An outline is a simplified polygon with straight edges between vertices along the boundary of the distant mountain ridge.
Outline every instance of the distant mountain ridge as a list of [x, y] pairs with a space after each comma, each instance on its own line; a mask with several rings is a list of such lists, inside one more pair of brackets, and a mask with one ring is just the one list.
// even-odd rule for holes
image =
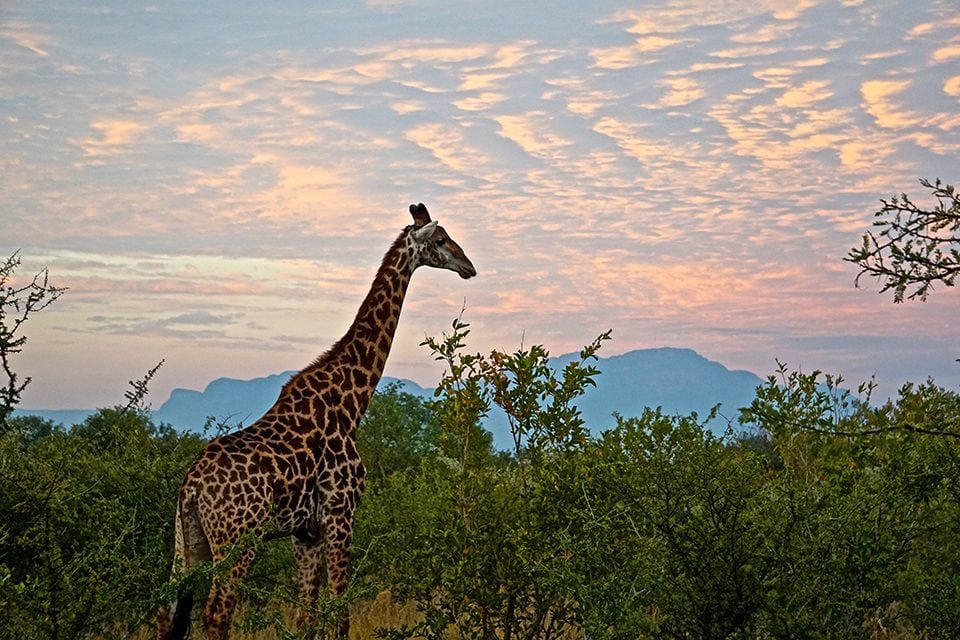
[[287, 371], [283, 373], [245, 380], [222, 377], [212, 381], [201, 391], [179, 388], [175, 388], [168, 399], [154, 413], [154, 419], [184, 429], [196, 431], [202, 429], [208, 417], [234, 424], [249, 424], [261, 416], [275, 402], [282, 387], [297, 371]]
[[[703, 418], [717, 404], [723, 405], [720, 411], [733, 418], [737, 409], [749, 405], [755, 397], [756, 388], [764, 382], [750, 371], [728, 369], [721, 363], [709, 360], [692, 349], [664, 347], [631, 351], [623, 354], [599, 359], [596, 364], [601, 373], [596, 379], [596, 388], [589, 389], [578, 404], [588, 425], [595, 431], [614, 426], [613, 412], [628, 417], [640, 415], [645, 408], [661, 408], [665, 413], [685, 415], [696, 412]], [[568, 354], [550, 360], [558, 368], [578, 358], [579, 354]]]
[[[594, 364], [601, 371], [596, 380], [597, 386], [589, 388], [578, 403], [587, 424], [595, 434], [615, 425], [614, 412], [626, 417], [640, 415], [644, 409], [660, 407], [665, 413], [685, 415], [695, 411], [704, 418], [713, 405], [722, 404], [721, 411], [730, 418], [735, 417], [737, 409], [749, 405], [763, 380], [749, 371], [730, 370], [720, 363], [707, 359], [692, 349], [665, 347], [632, 351], [619, 355], [599, 358]], [[174, 389], [169, 398], [154, 413], [154, 419], [181, 429], [196, 431], [201, 430], [209, 417], [231, 424], [249, 424], [263, 414], [276, 399], [284, 383], [297, 372], [286, 372], [248, 380], [219, 378], [209, 383], [204, 390]], [[505, 414], [492, 411], [485, 426], [493, 432], [497, 448], [508, 448], [512, 443]], [[93, 412], [21, 410], [18, 415], [39, 415], [61, 423]], [[423, 398], [433, 398], [433, 389], [424, 388], [412, 381], [386, 377], [381, 380], [381, 386], [398, 381], [402, 390]], [[558, 369], [579, 357], [575, 352], [550, 359], [551, 365]], [[723, 428], [726, 424], [715, 424], [715, 428]]]

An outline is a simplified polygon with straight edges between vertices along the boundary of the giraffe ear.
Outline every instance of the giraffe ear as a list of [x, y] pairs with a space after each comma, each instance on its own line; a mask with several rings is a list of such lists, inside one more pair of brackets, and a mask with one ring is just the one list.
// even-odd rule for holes
[[432, 221], [426, 207], [422, 202], [418, 204], [411, 204], [409, 210], [414, 220], [415, 226], [421, 227]]
[[431, 221], [420, 227], [418, 227], [412, 230], [412, 235], [417, 242], [422, 242], [432, 236], [436, 230], [438, 223], [437, 221]]

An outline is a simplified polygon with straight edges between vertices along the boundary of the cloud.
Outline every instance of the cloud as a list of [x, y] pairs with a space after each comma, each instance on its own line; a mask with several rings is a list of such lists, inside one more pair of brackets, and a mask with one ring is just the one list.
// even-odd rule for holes
[[494, 92], [481, 92], [481, 93], [453, 101], [453, 105], [464, 111], [483, 112], [490, 111], [494, 106], [507, 100], [508, 96], [504, 93]]
[[764, 0], [758, 4], [770, 11], [775, 19], [785, 21], [795, 20], [801, 16], [804, 12], [820, 4], [823, 0]]
[[[360, 55], [375, 60], [385, 62], [397, 62], [403, 64], [428, 64], [432, 66], [441, 68], [448, 67], [452, 68], [455, 64], [478, 60], [490, 54], [492, 48], [485, 44], [469, 44], [465, 45], [444, 40], [412, 40], [408, 39], [374, 47], [356, 50]], [[377, 67], [382, 71], [387, 68], [378, 62]]]
[[677, 0], [667, 3], [655, 4], [642, 8], [633, 8], [619, 10], [598, 20], [599, 25], [627, 23], [626, 31], [633, 34], [643, 35], [652, 34], [673, 34], [689, 32], [694, 29], [735, 24], [751, 17], [774, 13], [778, 19], [787, 20], [791, 19], [807, 8], [817, 4], [815, 0], [806, 0], [799, 2], [791, 2], [775, 0], [756, 1], [746, 0], [718, 0], [706, 3], [701, 0]]
[[499, 134], [515, 143], [528, 154], [539, 157], [547, 157], [556, 155], [563, 148], [573, 143], [550, 131], [552, 119], [546, 112], [537, 111], [519, 115], [511, 115], [495, 116], [494, 120], [500, 125]]
[[643, 126], [614, 117], [604, 117], [597, 121], [594, 127], [595, 131], [614, 140], [620, 148], [632, 157], [641, 161], [647, 161], [662, 157], [664, 150], [661, 145], [654, 139], [640, 136], [639, 131]]
[[25, 23], [18, 23], [14, 20], [6, 19], [4, 24], [0, 26], [0, 40], [7, 40], [22, 49], [42, 58], [49, 58], [50, 40], [48, 36], [38, 34], [33, 26]]
[[893, 102], [892, 98], [906, 90], [911, 84], [911, 80], [872, 80], [862, 83], [861, 88], [861, 94], [864, 108], [874, 119], [877, 125], [882, 128], [898, 128], [912, 125], [915, 120], [913, 115], [904, 111]]
[[681, 39], [659, 36], [649, 36], [636, 39], [633, 45], [591, 49], [590, 54], [594, 60], [594, 65], [600, 68], [613, 70], [629, 68], [652, 60], [652, 54], [681, 43]]
[[706, 95], [706, 91], [695, 79], [687, 77], [681, 77], [677, 78], [668, 78], [659, 82], [659, 84], [669, 86], [669, 91], [661, 98], [658, 104], [664, 107], [677, 107], [687, 105], [701, 99]]
[[792, 87], [786, 91], [776, 100], [776, 104], [781, 107], [790, 108], [806, 108], [833, 96], [833, 92], [828, 89], [831, 81], [823, 80], [809, 81], [798, 87]]
[[640, 53], [635, 47], [629, 46], [615, 47], [591, 49], [590, 54], [594, 60], [594, 66], [604, 69], [614, 70], [631, 68], [639, 64], [641, 58]]
[[537, 41], [527, 39], [501, 45], [497, 48], [494, 56], [494, 60], [488, 68], [495, 69], [512, 69], [519, 65], [528, 61], [533, 55], [532, 50]]
[[748, 31], [737, 32], [730, 36], [730, 41], [740, 44], [757, 44], [780, 40], [789, 36], [799, 25], [795, 22], [781, 22], [777, 23], [767, 24], [757, 28], [752, 28]]
[[200, 123], [193, 124], [183, 124], [175, 127], [178, 140], [185, 142], [212, 145], [211, 144], [224, 141], [224, 132], [222, 127]]
[[214, 314], [207, 310], [195, 310], [168, 318], [166, 322], [170, 324], [207, 325], [215, 324], [216, 325], [232, 323], [243, 318], [244, 314], [240, 313], [226, 314]]
[[759, 69], [752, 72], [752, 76], [764, 82], [765, 86], [778, 89], [787, 88], [790, 86], [790, 79], [794, 76], [798, 74], [798, 69], [790, 67], [766, 67], [768, 68]]
[[867, 64], [878, 61], [901, 56], [907, 53], [907, 50], [902, 48], [893, 50], [876, 52], [860, 56], [858, 59], [861, 64]]
[[500, 85], [500, 81], [510, 76], [507, 73], [486, 71], [478, 72], [471, 71], [466, 74], [458, 88], [459, 91], [470, 91], [488, 89], [494, 88]]
[[391, 108], [400, 115], [407, 115], [413, 113], [421, 112], [426, 109], [426, 105], [423, 101], [417, 100], [399, 100], [391, 103]]
[[608, 91], [597, 90], [595, 91], [585, 91], [579, 92], [567, 99], [566, 106], [569, 111], [579, 116], [592, 116], [606, 106], [610, 105], [616, 97], [615, 93]]
[[88, 157], [98, 157], [118, 153], [135, 142], [141, 133], [145, 131], [147, 127], [142, 123], [129, 120], [120, 119], [94, 122], [89, 126], [98, 133], [98, 137], [89, 137], [83, 140], [82, 144], [84, 155]]
[[408, 130], [404, 137], [418, 146], [430, 152], [437, 161], [447, 168], [458, 173], [466, 173], [471, 172], [489, 163], [490, 159], [486, 153], [479, 148], [471, 145], [462, 129], [455, 125], [439, 123], [430, 123], [416, 126]]
[[951, 17], [945, 17], [938, 15], [937, 21], [919, 23], [909, 30], [908, 35], [913, 38], [926, 38], [938, 31], [943, 30], [948, 30], [960, 26], [960, 15], [955, 15]]
[[960, 57], [960, 44], [953, 44], [937, 49], [932, 56], [932, 60], [937, 63], [940, 63]]
[[943, 85], [943, 91], [948, 95], [955, 97], [960, 96], [960, 75], [954, 76], [946, 80]]
[[744, 58], [767, 57], [779, 53], [782, 49], [778, 47], [763, 46], [755, 45], [753, 46], [748, 46], [729, 48], [711, 52], [709, 55], [714, 57], [735, 59]]

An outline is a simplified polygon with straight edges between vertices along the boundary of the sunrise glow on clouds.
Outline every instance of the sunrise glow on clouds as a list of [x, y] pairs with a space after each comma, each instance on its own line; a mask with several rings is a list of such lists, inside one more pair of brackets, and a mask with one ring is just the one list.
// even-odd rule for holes
[[778, 358], [795, 366], [838, 372], [857, 382], [875, 373], [888, 394], [906, 380], [960, 384], [956, 291], [939, 289], [927, 303], [895, 306], [867, 281], [865, 291], [852, 288], [856, 269], [841, 260], [868, 227], [880, 200], [902, 190], [923, 201], [920, 176], [956, 183], [960, 161], [960, 14], [952, 2], [678, 0], [646, 3], [467, 3], [422, 1], [267, 6], [259, 3], [6, 3], [0, 10], [0, 248], [6, 255], [21, 248], [25, 273], [45, 266], [70, 293], [33, 321], [23, 365], [34, 378], [26, 406], [83, 407], [119, 402], [127, 381], [166, 358], [153, 390], [157, 403], [175, 386], [201, 387], [216, 376], [251, 377], [302, 367], [344, 332], [388, 244], [407, 221], [406, 204], [422, 200], [472, 257], [481, 277], [466, 283], [447, 273], [416, 274], [387, 373], [432, 385], [440, 372], [418, 342], [446, 328], [465, 303], [475, 351], [542, 341], [554, 354], [575, 350], [606, 329], [615, 331], [606, 355], [643, 347], [688, 346], [728, 366], [767, 375]]

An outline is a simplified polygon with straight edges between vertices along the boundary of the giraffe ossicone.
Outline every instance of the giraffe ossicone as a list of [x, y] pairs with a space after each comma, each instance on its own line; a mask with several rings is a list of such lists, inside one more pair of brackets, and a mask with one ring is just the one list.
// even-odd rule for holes
[[[286, 383], [273, 406], [259, 419], [245, 428], [209, 441], [186, 475], [180, 489], [175, 527], [174, 579], [205, 561], [222, 561], [245, 534], [266, 532], [292, 537], [301, 599], [308, 605], [314, 603], [323, 587], [325, 567], [327, 588], [334, 597], [346, 589], [354, 511], [364, 490], [365, 470], [356, 447], [355, 431], [383, 373], [411, 275], [421, 266], [452, 270], [465, 279], [477, 275], [472, 263], [443, 227], [432, 221], [426, 207], [422, 203], [409, 205], [414, 223], [404, 228], [383, 258], [372, 285], [344, 337]], [[202, 615], [208, 639], [217, 640], [227, 638], [237, 598], [236, 583], [244, 577], [257, 549], [243, 549], [225, 577], [215, 579]], [[185, 639], [190, 627], [191, 593], [184, 593], [157, 614], [157, 640]], [[337, 631], [340, 638], [347, 638], [350, 620], [344, 618]]]

